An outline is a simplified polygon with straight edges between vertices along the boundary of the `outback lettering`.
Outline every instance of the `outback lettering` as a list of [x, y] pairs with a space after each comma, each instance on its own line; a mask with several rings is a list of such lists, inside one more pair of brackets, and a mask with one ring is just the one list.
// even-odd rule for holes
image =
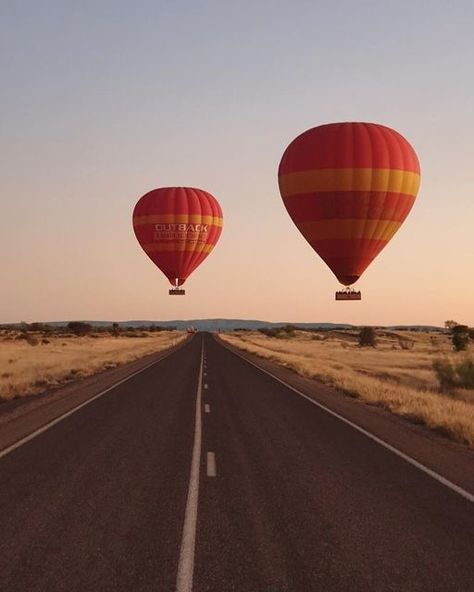
[[155, 224], [155, 232], [191, 232], [208, 233], [208, 224], [189, 224], [183, 223], [179, 224], [173, 223], [168, 224]]

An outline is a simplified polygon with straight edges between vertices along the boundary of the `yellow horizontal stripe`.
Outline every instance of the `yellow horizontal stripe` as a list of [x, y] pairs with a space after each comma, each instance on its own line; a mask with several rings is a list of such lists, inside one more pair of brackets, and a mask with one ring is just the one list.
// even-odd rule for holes
[[296, 224], [307, 240], [348, 239], [362, 239], [389, 240], [401, 226], [401, 222], [389, 220], [369, 219], [330, 219]]
[[181, 214], [177, 215], [173, 214], [159, 214], [154, 215], [134, 216], [133, 221], [134, 227], [148, 224], [169, 223], [173, 223], [178, 224], [182, 223], [197, 224], [206, 224], [223, 227], [223, 218], [206, 215], [192, 214]]
[[210, 253], [214, 247], [214, 244], [204, 243], [200, 243], [196, 241], [188, 241], [182, 241], [170, 243], [168, 242], [163, 242], [151, 243], [143, 245], [143, 248], [146, 253], [161, 252], [181, 252], [185, 251], [192, 252], [197, 252]]
[[412, 172], [394, 169], [348, 168], [341, 168], [337, 169], [324, 169], [312, 170], [282, 175], [279, 179], [280, 190], [283, 197], [300, 194], [315, 192], [344, 191], [377, 191], [401, 193], [416, 196], [420, 182], [420, 174]]

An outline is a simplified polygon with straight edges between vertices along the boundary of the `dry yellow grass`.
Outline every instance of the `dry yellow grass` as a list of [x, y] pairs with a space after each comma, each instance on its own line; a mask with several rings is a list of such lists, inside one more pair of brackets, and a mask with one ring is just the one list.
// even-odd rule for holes
[[[222, 339], [235, 346], [290, 368], [304, 376], [322, 381], [370, 403], [382, 406], [392, 412], [446, 433], [458, 441], [474, 446], [474, 392], [459, 389], [453, 397], [440, 393], [432, 364], [435, 359], [452, 354], [449, 338], [443, 335], [432, 336], [419, 333], [386, 333], [381, 335], [377, 349], [359, 347], [355, 333], [345, 332], [315, 333], [297, 332], [291, 337], [284, 339], [268, 337], [255, 331], [220, 335]], [[409, 350], [400, 349], [400, 340], [413, 340], [413, 348]]]
[[38, 345], [32, 346], [24, 340], [0, 338], [0, 400], [6, 400], [42, 391], [50, 387], [132, 361], [151, 353], [166, 349], [186, 338], [183, 333], [166, 331], [157, 333], [149, 333], [145, 336], [132, 338], [128, 337], [98, 336], [71, 337], [59, 336], [48, 337], [49, 343], [41, 343], [40, 335]]

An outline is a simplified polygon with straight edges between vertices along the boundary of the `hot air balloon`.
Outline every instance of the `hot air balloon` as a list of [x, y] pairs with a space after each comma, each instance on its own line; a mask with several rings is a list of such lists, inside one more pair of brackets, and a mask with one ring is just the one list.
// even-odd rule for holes
[[184, 295], [185, 290], [180, 288], [190, 274], [200, 265], [213, 249], [221, 234], [223, 223], [222, 211], [216, 199], [209, 193], [200, 189], [188, 187], [165, 187], [152, 190], [140, 198], [133, 211], [133, 228], [138, 241], [145, 252], [153, 262], [165, 275], [174, 288], [168, 291], [170, 295]]
[[396, 131], [378, 123], [347, 122], [322, 125], [305, 131], [289, 144], [279, 164], [278, 177], [280, 192], [289, 215], [307, 241], [326, 263], [346, 289], [336, 292], [336, 300], [360, 300], [360, 293], [350, 288], [398, 230], [410, 211], [417, 195], [420, 181], [420, 170], [418, 158], [412, 146]]

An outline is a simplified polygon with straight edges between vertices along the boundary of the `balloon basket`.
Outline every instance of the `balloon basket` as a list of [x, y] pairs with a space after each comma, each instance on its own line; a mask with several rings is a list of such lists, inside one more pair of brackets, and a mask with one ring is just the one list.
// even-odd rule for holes
[[360, 301], [361, 299], [361, 293], [362, 292], [353, 290], [354, 289], [347, 288], [347, 289], [335, 292], [335, 300], [338, 301]]
[[185, 295], [185, 290], [181, 288], [173, 288], [169, 290], [169, 295]]

